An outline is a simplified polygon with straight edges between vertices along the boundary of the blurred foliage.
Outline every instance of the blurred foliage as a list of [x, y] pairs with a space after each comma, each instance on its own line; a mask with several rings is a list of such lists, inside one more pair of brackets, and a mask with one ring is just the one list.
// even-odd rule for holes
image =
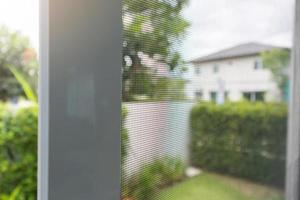
[[[12, 109], [7, 105], [1, 105], [2, 108], [0, 122], [0, 181], [0, 199], [10, 198], [18, 200], [35, 200], [37, 191], [37, 131], [38, 109], [36, 105], [31, 107], [18, 109], [17, 111]], [[12, 196], [17, 196], [13, 198]]]
[[125, 123], [128, 112], [126, 108], [127, 107], [122, 107], [122, 114], [121, 123], [122, 121], [121, 128], [121, 163], [124, 164], [126, 157], [128, 153], [128, 149], [129, 141], [128, 131], [125, 127]]
[[131, 100], [133, 100], [135, 95], [137, 96], [144, 95], [148, 97], [149, 97], [153, 88], [152, 85], [153, 85], [152, 81], [152, 77], [150, 73], [145, 70], [147, 69], [141, 69], [141, 70], [133, 72], [135, 78], [131, 81], [130, 88], [130, 94]]
[[[33, 200], [37, 199], [37, 136], [37, 124], [38, 116], [37, 105], [31, 107], [23, 108], [17, 110], [12, 108], [9, 104], [0, 103], [0, 200]], [[35, 103], [37, 102], [36, 91], [38, 65], [35, 52], [30, 46], [28, 39], [17, 32], [12, 32], [3, 26], [0, 29], [0, 49], [1, 53], [0, 58], [0, 100], [6, 100], [26, 95], [27, 99]]]
[[140, 72], [135, 72], [136, 75], [134, 81], [133, 79], [131, 83], [130, 96], [129, 101], [176, 101], [185, 100], [185, 80], [180, 78], [158, 77], [154, 77], [146, 71]]
[[8, 67], [12, 66], [22, 74], [28, 81], [32, 88], [36, 88], [38, 65], [35, 51], [31, 47], [28, 38], [24, 37], [20, 33], [11, 31], [6, 27], [0, 26], [0, 86], [0, 100], [5, 100], [16, 97], [24, 95], [23, 90]]
[[263, 65], [265, 68], [270, 69], [273, 75], [273, 78], [281, 92], [283, 98], [284, 96], [285, 88], [289, 80], [288, 67], [290, 67], [291, 59], [290, 50], [275, 49], [273, 50], [262, 53]]
[[192, 131], [190, 152], [192, 165], [208, 170], [249, 179], [268, 184], [279, 186], [283, 186], [284, 182], [285, 172], [286, 141], [287, 133], [287, 105], [284, 104], [240, 102], [242, 103], [227, 103], [223, 105], [218, 105], [207, 103], [201, 103], [193, 108], [191, 115], [191, 131]]
[[183, 179], [184, 175], [185, 166], [181, 160], [174, 158], [166, 157], [164, 158], [157, 159], [149, 163], [145, 164], [139, 169], [138, 169], [136, 173], [130, 175], [124, 180], [125, 184], [123, 186], [122, 191], [122, 195], [123, 199], [140, 200], [153, 200], [159, 194], [159, 190], [165, 187], [173, 184]]
[[178, 78], [169, 78], [163, 77], [158, 79], [153, 87], [152, 99], [157, 100], [165, 100], [163, 101], [170, 100], [185, 100], [185, 80]]
[[13, 193], [6, 195], [8, 194], [4, 194], [0, 196], [0, 200], [26, 200], [24, 196], [24, 195], [21, 194], [21, 190], [20, 187], [16, 187], [12, 192]]
[[[135, 81], [135, 79], [140, 79], [140, 75], [145, 75], [143, 74], [135, 73], [145, 67], [150, 68], [156, 67], [153, 65], [159, 65], [163, 64], [169, 70], [175, 70], [178, 66], [182, 65], [183, 61], [179, 52], [176, 47], [179, 45], [184, 36], [189, 24], [182, 16], [182, 10], [188, 2], [188, 0], [175, 0], [171, 1], [151, 0], [144, 0], [141, 4], [141, 0], [123, 0], [123, 65], [122, 69], [123, 73], [123, 101], [130, 101], [131, 96], [138, 92], [140, 93], [142, 89], [146, 89], [145, 93], [146, 95], [149, 86], [148, 82]], [[157, 64], [145, 66], [145, 65], [142, 61], [143, 54], [149, 56], [148, 60], [155, 60]], [[146, 84], [145, 86], [141, 85], [134, 87], [130, 85], [136, 85], [137, 83]], [[135, 87], [141, 87], [141, 89], [135, 89]]]
[[121, 117], [121, 186], [122, 188], [125, 187], [125, 174], [124, 167], [127, 155], [128, 155], [129, 141], [128, 131], [125, 127], [126, 118], [128, 114], [128, 112], [125, 106], [123, 106], [121, 112], [122, 116]]
[[37, 95], [35, 91], [31, 86], [29, 82], [25, 78], [17, 69], [13, 67], [9, 67], [10, 70], [18, 82], [21, 86], [24, 92], [26, 97], [30, 102], [37, 103]]

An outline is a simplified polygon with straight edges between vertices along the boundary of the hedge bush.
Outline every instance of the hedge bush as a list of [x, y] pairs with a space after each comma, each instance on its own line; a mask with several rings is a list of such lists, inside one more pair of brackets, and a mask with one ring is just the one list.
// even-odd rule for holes
[[129, 140], [128, 131], [125, 127], [125, 123], [127, 115], [128, 115], [128, 111], [127, 111], [126, 107], [123, 106], [121, 112], [121, 164], [123, 165], [125, 161], [126, 157], [128, 153], [128, 146]]
[[227, 103], [223, 105], [218, 105], [207, 103], [200, 103], [193, 108], [191, 114], [191, 128], [192, 132], [191, 143], [191, 159], [192, 165], [208, 170], [241, 177], [267, 184], [283, 186], [285, 174], [286, 134], [287, 136], [287, 106], [283, 104], [267, 103], [252, 103], [243, 102], [239, 103]]
[[9, 199], [28, 200], [36, 200], [37, 184], [37, 132], [38, 108], [35, 106], [20, 109], [16, 111], [9, 108], [9, 106], [1, 104], [0, 109], [0, 199], [5, 199], [6, 196], [15, 196]]
[[128, 177], [126, 179], [122, 189], [122, 200], [148, 200], [159, 199], [160, 189], [164, 188], [173, 184], [183, 179], [184, 177], [185, 166], [183, 162], [179, 159], [171, 157], [165, 157], [163, 158], [159, 158], [152, 161], [141, 166], [141, 168], [136, 172]]

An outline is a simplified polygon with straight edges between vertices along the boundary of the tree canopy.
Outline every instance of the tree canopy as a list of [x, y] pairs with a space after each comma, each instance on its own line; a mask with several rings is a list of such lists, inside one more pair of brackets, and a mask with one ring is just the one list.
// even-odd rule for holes
[[285, 90], [289, 79], [288, 68], [290, 64], [291, 59], [290, 50], [284, 49], [274, 49], [274, 50], [262, 53], [263, 64], [265, 68], [270, 69], [271, 73], [272, 71], [273, 78], [281, 92], [283, 98], [284, 96]]
[[15, 32], [11, 31], [5, 26], [0, 26], [0, 100], [7, 100], [7, 99], [24, 95], [22, 87], [16, 79], [10, 68], [17, 70], [27, 79], [32, 87], [36, 88], [37, 70], [38, 66], [36, 56], [36, 54], [31, 46], [28, 38], [23, 36], [19, 32]]
[[[123, 0], [123, 69], [123, 100], [127, 101], [130, 100], [130, 96], [134, 95], [137, 90], [130, 86], [133, 83], [145, 84], [140, 81], [134, 81], [137, 77], [145, 76], [144, 72], [149, 73], [142, 61], [143, 55], [147, 55], [151, 59], [164, 64], [168, 67], [168, 70], [173, 70], [178, 67], [179, 63], [182, 62], [180, 52], [178, 49], [180, 42], [184, 37], [186, 29], [188, 28], [189, 24], [182, 16], [182, 10], [189, 0], [146, 0], [142, 1], [138, 0]], [[147, 87], [141, 86], [147, 91], [142, 91], [138, 88], [138, 93], [146, 93], [149, 89], [149, 81], [145, 79]], [[140, 73], [143, 75], [138, 75]]]

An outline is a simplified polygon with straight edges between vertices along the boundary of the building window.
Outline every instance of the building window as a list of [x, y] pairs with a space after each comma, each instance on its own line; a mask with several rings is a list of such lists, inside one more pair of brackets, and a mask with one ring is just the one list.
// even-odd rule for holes
[[217, 92], [213, 91], [214, 92], [210, 92], [210, 100], [213, 102], [217, 102]]
[[229, 99], [229, 92], [227, 90], [224, 94], [225, 101], [228, 101]]
[[218, 65], [214, 65], [213, 70], [214, 73], [218, 73], [219, 71], [219, 66]]
[[243, 95], [244, 99], [245, 99], [252, 102], [263, 101], [265, 101], [265, 92], [260, 91], [258, 92], [244, 92]]
[[201, 71], [200, 67], [195, 67], [195, 73], [196, 75], [200, 75]]
[[196, 100], [202, 100], [203, 98], [203, 92], [201, 90], [197, 90], [195, 93]]
[[[218, 100], [219, 96], [218, 92], [214, 91], [213, 91], [211, 92], [210, 93], [210, 101], [215, 102], [217, 102], [219, 99]], [[223, 99], [224, 98], [222, 101], [224, 102], [225, 101], [229, 101], [229, 93], [230, 92], [226, 91], [224, 93]]]
[[263, 64], [261, 60], [256, 60], [254, 63], [254, 69], [257, 70], [262, 69], [263, 68]]

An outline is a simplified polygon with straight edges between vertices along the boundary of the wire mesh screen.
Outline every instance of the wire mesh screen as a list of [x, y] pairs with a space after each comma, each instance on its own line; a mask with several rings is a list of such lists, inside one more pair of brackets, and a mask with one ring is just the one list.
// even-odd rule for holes
[[[190, 0], [123, 0], [123, 50], [122, 83], [122, 182], [121, 200], [167, 200], [171, 199], [190, 200], [203, 199], [207, 200], [274, 199], [282, 199], [285, 174], [285, 165], [287, 121], [287, 104], [289, 97], [289, 84], [290, 48], [262, 42], [250, 42], [244, 38], [251, 38], [255, 41], [266, 35], [274, 34], [274, 27], [286, 29], [279, 21], [289, 21], [279, 14], [281, 9], [292, 10], [292, 5], [279, 0], [276, 4], [258, 0], [245, 2], [237, 1], [217, 0], [206, 1]], [[257, 12], [257, 20], [261, 23], [252, 20], [253, 10]], [[272, 8], [270, 13], [265, 12], [268, 8]], [[251, 34], [253, 28], [256, 34]]]
[[143, 1], [137, 0], [124, 0], [123, 5], [123, 64], [122, 68], [123, 76], [123, 99], [122, 160], [122, 199], [161, 199], [161, 190], [181, 180], [184, 176], [185, 167], [188, 161], [189, 111], [193, 104], [186, 100], [185, 89], [186, 81], [182, 75], [186, 67], [181, 55], [182, 40], [189, 25], [182, 15], [182, 9], [186, 6], [187, 0], [147, 0]]

